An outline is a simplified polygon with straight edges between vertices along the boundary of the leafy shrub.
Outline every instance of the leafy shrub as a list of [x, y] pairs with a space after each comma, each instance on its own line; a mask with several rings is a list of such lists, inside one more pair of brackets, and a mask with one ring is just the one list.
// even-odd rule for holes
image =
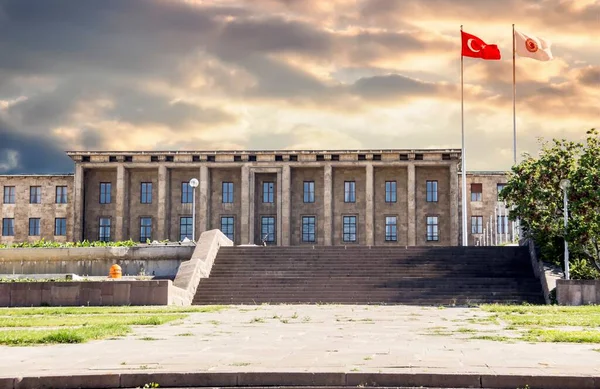
[[132, 247], [139, 244], [132, 240], [112, 242], [92, 241], [87, 240], [76, 242], [59, 242], [47, 241], [42, 239], [34, 242], [24, 242], [8, 244], [0, 244], [0, 249], [3, 248], [62, 248], [85, 247]]

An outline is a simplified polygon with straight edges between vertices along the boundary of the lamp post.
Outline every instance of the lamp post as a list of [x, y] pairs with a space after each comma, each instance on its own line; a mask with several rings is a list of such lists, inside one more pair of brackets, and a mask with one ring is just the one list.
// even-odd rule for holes
[[189, 185], [193, 188], [192, 209], [192, 223], [193, 221], [192, 230], [192, 241], [196, 242], [195, 241], [195, 223], [196, 225], [195, 219], [196, 215], [195, 214], [195, 205], [196, 207], [195, 194], [196, 188], [198, 187], [199, 183], [198, 179], [194, 178], [193, 178], [189, 181]]
[[568, 280], [570, 279], [569, 272], [569, 255], [568, 244], [566, 235], [567, 231], [568, 217], [568, 200], [567, 195], [568, 189], [570, 185], [570, 180], [566, 179], [562, 179], [559, 184], [561, 189], [563, 190], [564, 198], [564, 248], [565, 273], [565, 279]]

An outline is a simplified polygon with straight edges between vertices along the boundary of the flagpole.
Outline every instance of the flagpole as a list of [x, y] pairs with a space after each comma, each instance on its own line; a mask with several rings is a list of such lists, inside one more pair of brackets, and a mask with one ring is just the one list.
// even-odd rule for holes
[[516, 65], [515, 54], [516, 50], [515, 33], [515, 24], [512, 24], [512, 35], [513, 51], [512, 55], [513, 65], [513, 161], [515, 166], [517, 162], [517, 152], [516, 117]]
[[[462, 149], [461, 167], [462, 177], [462, 242], [463, 246], [468, 246], [467, 225], [467, 203], [466, 198], [467, 194], [466, 189], [466, 165], [465, 161], [466, 157], [465, 148], [464, 119], [464, 57], [461, 49], [461, 127]], [[460, 26], [461, 34], [461, 42], [462, 38], [463, 25]]]

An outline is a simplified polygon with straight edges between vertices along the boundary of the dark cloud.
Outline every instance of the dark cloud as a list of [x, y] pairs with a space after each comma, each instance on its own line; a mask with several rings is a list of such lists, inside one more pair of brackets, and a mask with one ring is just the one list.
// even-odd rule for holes
[[5, 156], [16, 152], [16, 157], [17, 165], [7, 164], [8, 170], [1, 172], [4, 174], [27, 173], [38, 173], [42, 174], [57, 173], [68, 173], [73, 171], [73, 164], [70, 158], [66, 155], [62, 149], [63, 145], [56, 140], [48, 136], [32, 135], [19, 134], [15, 129], [10, 128], [7, 124], [0, 120], [0, 138], [2, 141], [0, 145], [0, 156]]
[[359, 79], [354, 85], [352, 90], [359, 95], [368, 100], [386, 100], [398, 98], [414, 96], [432, 95], [440, 91], [440, 87], [435, 84], [424, 82], [399, 75], [393, 74], [384, 76], [377, 76]]
[[593, 87], [600, 88], [600, 66], [590, 66], [581, 70], [577, 80], [583, 85]]

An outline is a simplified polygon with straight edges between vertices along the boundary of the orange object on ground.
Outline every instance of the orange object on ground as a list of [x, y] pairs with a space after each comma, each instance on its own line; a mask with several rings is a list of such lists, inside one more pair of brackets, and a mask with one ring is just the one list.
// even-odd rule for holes
[[109, 278], [121, 278], [122, 276], [122, 270], [120, 266], [116, 264], [115, 264], [111, 266], [109, 273]]

